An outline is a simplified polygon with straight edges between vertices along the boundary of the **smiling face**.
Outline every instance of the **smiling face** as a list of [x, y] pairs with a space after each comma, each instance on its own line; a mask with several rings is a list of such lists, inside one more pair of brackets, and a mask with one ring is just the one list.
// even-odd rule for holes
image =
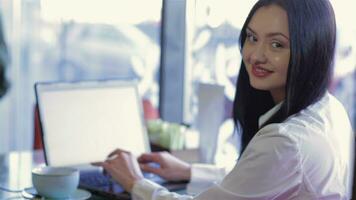
[[277, 103], [285, 99], [285, 88], [290, 57], [290, 49], [289, 34], [287, 13], [280, 7], [276, 5], [269, 5], [258, 9], [248, 24], [246, 30], [246, 40], [245, 40], [242, 52], [243, 56], [243, 61], [246, 67], [249, 77], [251, 86], [256, 89], [270, 91], [273, 98], [276, 103]]

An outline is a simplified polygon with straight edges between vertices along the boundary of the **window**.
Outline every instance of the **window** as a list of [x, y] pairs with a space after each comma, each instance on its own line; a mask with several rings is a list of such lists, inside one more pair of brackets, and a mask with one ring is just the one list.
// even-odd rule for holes
[[8, 69], [10, 81], [12, 86], [8, 94], [1, 101], [0, 137], [5, 139], [0, 141], [0, 151], [13, 150], [31, 149], [33, 138], [33, 111], [35, 102], [33, 84], [38, 81], [66, 81], [121, 78], [128, 79], [137, 79], [139, 83], [139, 89], [143, 98], [150, 100], [154, 107], [158, 108], [159, 94], [159, 88], [158, 84], [160, 56], [160, 36], [162, 0], [141, 1], [137, 0], [96, 0], [92, 1], [80, 0], [73, 1], [69, 0], [35, 0], [31, 1], [25, 0], [14, 1], [6, 0], [0, 0], [1, 10], [5, 27], [5, 33], [11, 55], [11, 62]]

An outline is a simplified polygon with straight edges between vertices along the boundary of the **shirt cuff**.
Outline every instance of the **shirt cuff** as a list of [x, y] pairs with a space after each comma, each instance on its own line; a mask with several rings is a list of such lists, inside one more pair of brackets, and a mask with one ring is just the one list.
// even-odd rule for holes
[[187, 186], [187, 193], [192, 195], [197, 194], [210, 187], [215, 184], [220, 183], [226, 174], [226, 170], [224, 168], [220, 168], [216, 166], [207, 164], [192, 164], [191, 171], [191, 178], [189, 183]]
[[135, 183], [131, 192], [132, 198], [134, 200], [151, 200], [155, 199], [156, 193], [161, 190], [166, 190], [165, 188], [159, 185], [158, 184], [146, 179], [141, 179], [143, 180], [140, 180]]

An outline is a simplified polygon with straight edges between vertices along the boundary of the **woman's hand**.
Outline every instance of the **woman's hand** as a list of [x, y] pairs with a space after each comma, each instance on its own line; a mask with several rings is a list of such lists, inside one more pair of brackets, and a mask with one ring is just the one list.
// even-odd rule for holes
[[[173, 181], [186, 180], [190, 180], [191, 174], [191, 168], [190, 164], [187, 163], [178, 159], [167, 152], [156, 152], [154, 153], [144, 154], [139, 157], [138, 160], [140, 164], [140, 166], [143, 171], [153, 173], [158, 175], [167, 180]], [[158, 163], [160, 167], [156, 167], [149, 164], [149, 163], [153, 163], [151, 162]]]
[[136, 182], [144, 178], [138, 164], [137, 159], [136, 157], [129, 152], [119, 149], [117, 149], [109, 155], [109, 157], [106, 161], [102, 162], [93, 163], [94, 165], [103, 167], [115, 180], [123, 186], [126, 191], [131, 192], [132, 189], [135, 183]]

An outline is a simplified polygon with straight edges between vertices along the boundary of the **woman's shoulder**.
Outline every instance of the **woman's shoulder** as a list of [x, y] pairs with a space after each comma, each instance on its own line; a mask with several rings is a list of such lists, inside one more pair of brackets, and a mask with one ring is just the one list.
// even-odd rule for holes
[[269, 137], [282, 136], [289, 139], [295, 146], [302, 155], [304, 153], [312, 158], [311, 154], [315, 155], [314, 158], [321, 158], [320, 155], [335, 155], [337, 152], [346, 154], [348, 150], [347, 144], [349, 144], [353, 133], [350, 121], [346, 112], [343, 106], [335, 97], [328, 93], [326, 93], [319, 101], [310, 106], [298, 113], [290, 117], [282, 123], [271, 124], [264, 127], [258, 132], [257, 136], [265, 135]]
[[273, 123], [265, 126], [258, 131], [255, 138], [259, 140], [267, 138], [280, 137], [286, 138], [297, 146], [308, 146], [312, 147], [318, 146], [327, 147], [334, 143], [333, 141], [343, 141], [347, 139], [352, 132], [350, 121], [344, 108], [340, 102], [335, 97], [328, 93], [326, 93], [320, 100], [298, 113], [291, 116], [282, 123]]
[[[273, 123], [261, 128], [257, 135], [261, 135], [267, 132], [277, 134], [293, 134], [295, 132], [303, 133], [317, 130], [323, 132], [326, 127], [339, 122], [335, 119], [336, 115], [338, 119], [347, 120], [348, 118], [345, 110], [341, 103], [333, 96], [328, 92], [316, 102], [310, 105], [306, 108], [297, 113], [290, 116], [284, 121], [280, 123]], [[260, 117], [263, 118], [264, 116]]]
[[319, 133], [325, 135], [333, 134], [335, 130], [335, 127], [339, 127], [350, 128], [350, 121], [346, 111], [342, 104], [337, 100], [334, 96], [327, 92], [320, 100], [304, 109], [298, 113], [294, 115], [289, 117], [286, 121], [282, 123], [284, 127], [288, 127], [289, 131], [293, 133], [293, 130], [304, 133]]

